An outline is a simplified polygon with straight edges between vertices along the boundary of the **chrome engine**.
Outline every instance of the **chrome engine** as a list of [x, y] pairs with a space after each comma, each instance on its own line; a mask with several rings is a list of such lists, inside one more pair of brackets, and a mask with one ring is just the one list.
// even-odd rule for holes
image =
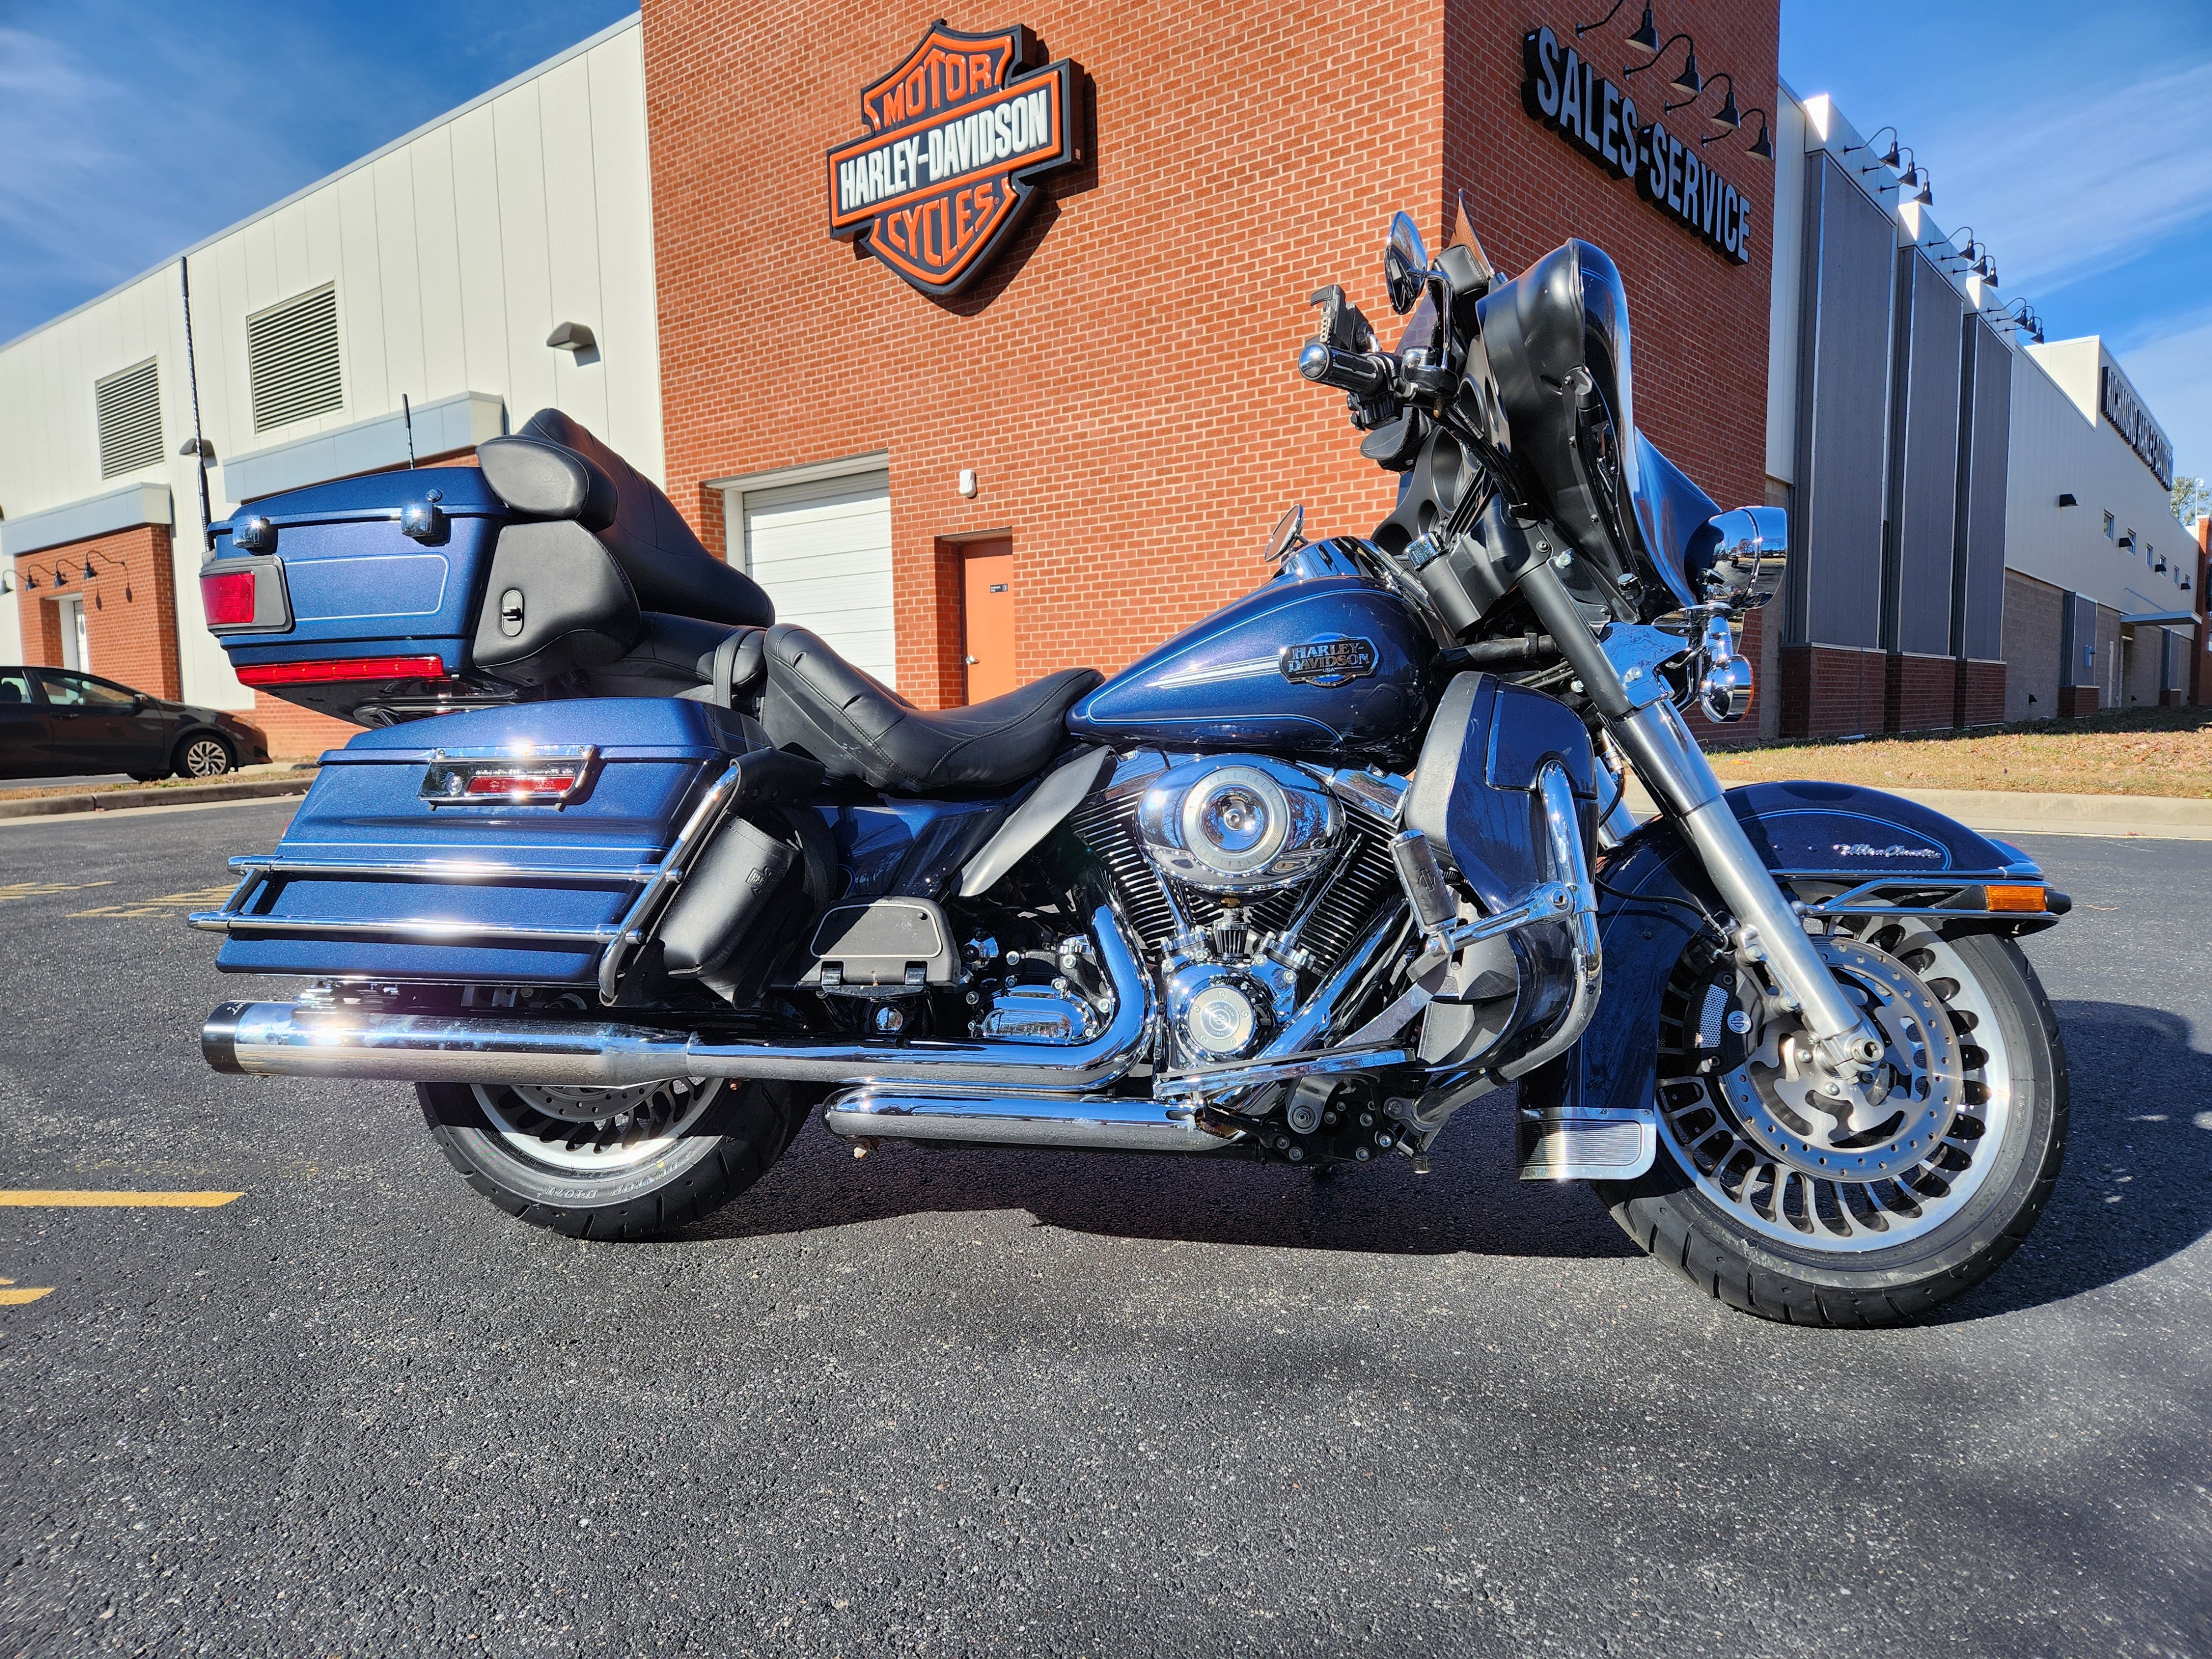
[[1154, 968], [1170, 1065], [1206, 1066], [1256, 1055], [1295, 1020], [1302, 994], [1340, 960], [1395, 880], [1387, 855], [1388, 832], [1347, 811], [1314, 773], [1279, 760], [1246, 754], [1176, 759], [1147, 752], [1127, 758], [1105, 797], [1079, 817], [1076, 830], [1110, 866]]

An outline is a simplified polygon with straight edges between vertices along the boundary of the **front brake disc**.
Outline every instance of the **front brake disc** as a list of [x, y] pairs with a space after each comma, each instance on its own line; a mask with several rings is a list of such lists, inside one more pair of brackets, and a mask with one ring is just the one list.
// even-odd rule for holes
[[1864, 1182], [1903, 1175], [1927, 1159], [1949, 1129], [1963, 1097], [1964, 1066], [1958, 1041], [1944, 1004], [1903, 963], [1863, 943], [1829, 936], [1814, 942], [1822, 960], [1881, 1034], [1886, 1051], [1868, 1080], [1853, 1083], [1811, 1063], [1809, 1044], [1771, 1021], [1758, 1051], [1720, 1079], [1728, 1103], [1747, 1135], [1777, 1160], [1809, 1174]]

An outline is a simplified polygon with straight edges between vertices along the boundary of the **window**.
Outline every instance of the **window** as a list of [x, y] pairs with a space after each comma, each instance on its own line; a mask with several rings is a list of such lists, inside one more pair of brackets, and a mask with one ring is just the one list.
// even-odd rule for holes
[[77, 673], [48, 669], [40, 671], [50, 703], [60, 706], [88, 708], [127, 712], [136, 708], [134, 695], [99, 680]]
[[95, 399], [101, 474], [104, 478], [132, 472], [160, 463], [163, 453], [157, 361], [151, 359], [95, 382]]
[[2103, 514], [2103, 532], [2107, 541], [2114, 539], [2116, 528], [2115, 514], [2106, 510]]
[[259, 433], [341, 408], [343, 398], [334, 285], [320, 288], [247, 319], [247, 357], [254, 428]]
[[0, 669], [0, 705], [22, 704], [35, 702], [27, 671], [21, 668]]

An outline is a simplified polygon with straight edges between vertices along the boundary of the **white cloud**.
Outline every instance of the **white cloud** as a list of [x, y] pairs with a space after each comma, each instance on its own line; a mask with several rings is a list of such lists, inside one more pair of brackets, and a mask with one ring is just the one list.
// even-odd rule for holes
[[2126, 343], [2107, 343], [2153, 414], [2174, 445], [2176, 472], [2200, 477], [2212, 476], [2212, 310], [2200, 310], [2188, 315], [2157, 319], [2144, 338]]
[[2168, 64], [2148, 79], [2107, 78], [2026, 103], [2014, 101], [2008, 86], [1934, 124], [1923, 124], [1919, 153], [1935, 174], [1941, 223], [1969, 223], [1996, 255], [2008, 291], [2069, 283], [2124, 264], [2165, 236], [2212, 214], [2212, 100], [2203, 95], [2212, 56]]

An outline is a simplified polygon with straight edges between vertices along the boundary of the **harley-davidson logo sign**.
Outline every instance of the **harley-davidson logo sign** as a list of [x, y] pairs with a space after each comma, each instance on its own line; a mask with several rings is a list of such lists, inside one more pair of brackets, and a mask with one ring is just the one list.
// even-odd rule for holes
[[1368, 639], [1338, 635], [1282, 647], [1279, 654], [1279, 671], [1286, 680], [1333, 688], [1374, 673], [1378, 658], [1376, 646]]
[[981, 271], [1019, 221], [1041, 174], [1081, 159], [1076, 137], [1078, 76], [1068, 60], [1040, 65], [1036, 39], [1025, 27], [977, 34], [954, 31], [939, 22], [896, 70], [867, 88], [861, 100], [867, 135], [832, 148], [827, 155], [831, 234], [844, 239], [863, 237], [866, 250], [924, 294], [954, 294]]

